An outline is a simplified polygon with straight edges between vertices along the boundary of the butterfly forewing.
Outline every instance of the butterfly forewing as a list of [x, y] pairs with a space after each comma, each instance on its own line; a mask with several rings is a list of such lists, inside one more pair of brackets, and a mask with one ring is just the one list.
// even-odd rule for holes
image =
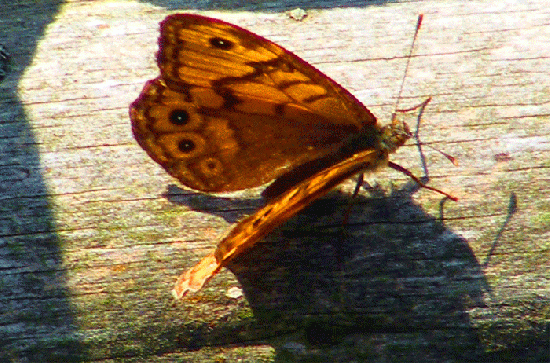
[[[190, 14], [176, 14], [166, 18], [161, 25], [160, 49], [157, 58], [161, 73], [166, 80], [189, 83], [205, 87], [218, 86], [225, 86], [255, 83], [262, 85], [256, 92], [244, 92], [250, 96], [259, 95], [261, 99], [269, 100], [272, 93], [264, 93], [265, 87], [270, 87], [274, 96], [281, 92], [286, 94], [290, 102], [297, 102], [301, 107], [310, 108], [312, 112], [320, 114], [327, 112], [329, 116], [342, 118], [341, 111], [347, 118], [347, 122], [360, 126], [376, 124], [376, 118], [350, 93], [325, 75], [292, 53], [266, 39], [234, 25], [218, 20]], [[308, 107], [308, 102], [318, 105], [315, 101], [321, 97], [334, 99], [325, 107]], [[277, 97], [274, 102], [280, 102]], [[332, 107], [338, 107], [335, 112]]]

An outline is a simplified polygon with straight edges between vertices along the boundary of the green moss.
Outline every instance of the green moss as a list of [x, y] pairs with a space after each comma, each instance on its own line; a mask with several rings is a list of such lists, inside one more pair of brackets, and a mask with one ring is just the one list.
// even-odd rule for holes
[[550, 212], [546, 211], [542, 211], [539, 213], [535, 214], [531, 216], [530, 221], [531, 226], [535, 228], [536, 229], [540, 229], [547, 230], [550, 226]]
[[250, 319], [254, 319], [254, 315], [252, 310], [251, 308], [247, 306], [248, 307], [241, 308], [238, 312], [236, 316], [238, 319], [243, 320]]

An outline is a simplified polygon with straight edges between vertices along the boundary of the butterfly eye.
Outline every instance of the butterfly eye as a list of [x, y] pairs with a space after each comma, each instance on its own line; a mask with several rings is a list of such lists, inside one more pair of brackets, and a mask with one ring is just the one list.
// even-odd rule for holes
[[178, 144], [178, 148], [181, 152], [185, 153], [189, 153], [195, 149], [196, 147], [195, 143], [192, 140], [188, 139], [181, 139]]
[[214, 47], [223, 50], [228, 50], [232, 48], [233, 46], [233, 42], [229, 41], [229, 40], [217, 37], [210, 39], [210, 44]]
[[188, 112], [184, 110], [178, 109], [179, 110], [175, 110], [170, 113], [169, 118], [170, 122], [174, 125], [180, 126], [185, 125], [189, 122], [190, 116]]

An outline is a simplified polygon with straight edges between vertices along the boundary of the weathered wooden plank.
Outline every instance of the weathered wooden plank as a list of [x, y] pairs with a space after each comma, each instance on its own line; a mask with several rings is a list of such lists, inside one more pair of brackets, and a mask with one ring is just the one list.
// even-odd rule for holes
[[[418, 12], [426, 14], [400, 106], [413, 106], [431, 95], [433, 100], [422, 117], [421, 139], [455, 156], [461, 165], [454, 167], [433, 151], [425, 150], [432, 184], [460, 198], [459, 203], [445, 202], [440, 220], [440, 195], [415, 188], [404, 176], [385, 170], [372, 178], [382, 185], [355, 198], [349, 224], [341, 226], [353, 180], [296, 217], [230, 266], [234, 274], [224, 271], [196, 296], [175, 304], [169, 293], [177, 275], [211, 251], [226, 229], [262, 204], [255, 191], [221, 197], [204, 196], [179, 188], [133, 141], [126, 109], [146, 81], [159, 73], [154, 62], [158, 24], [169, 11], [135, 2], [20, 2], [14, 7], [0, 6], [1, 40], [12, 55], [11, 73], [0, 85], [0, 358], [9, 361], [112, 361], [120, 357], [132, 361], [300, 361], [428, 361], [545, 360], [549, 343], [550, 133], [548, 92], [550, 11], [548, 1], [411, 2], [338, 9], [321, 2], [322, 10], [314, 10], [300, 23], [280, 12], [240, 12], [208, 13], [272, 39], [309, 61], [350, 90], [385, 123], [392, 112]], [[421, 170], [416, 146], [403, 147], [392, 160], [419, 174]], [[243, 287], [244, 297], [230, 297], [234, 287]], [[515, 194], [518, 208], [508, 207]]]

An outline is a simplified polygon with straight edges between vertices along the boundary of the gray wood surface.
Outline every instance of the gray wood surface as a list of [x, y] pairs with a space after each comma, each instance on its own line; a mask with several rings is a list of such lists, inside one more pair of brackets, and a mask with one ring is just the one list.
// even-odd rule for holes
[[[0, 41], [12, 55], [9, 76], [0, 83], [0, 362], [95, 361], [193, 362], [256, 361], [377, 362], [550, 361], [550, 120], [550, 1], [435, 1], [354, 3], [341, 9], [343, 2], [307, 2], [308, 17], [299, 22], [284, 13], [297, 5], [290, 2], [255, 3], [221, 2], [218, 9], [203, 6], [184, 9], [181, 2], [20, 1], [0, 6]], [[227, 228], [262, 205], [256, 190], [228, 196], [204, 196], [179, 187], [133, 142], [127, 107], [137, 97], [145, 81], [159, 74], [154, 61], [159, 21], [176, 10], [220, 10], [204, 13], [239, 25], [279, 43], [322, 70], [357, 96], [384, 123], [390, 120], [418, 13], [426, 14], [399, 106], [405, 108], [434, 97], [422, 116], [421, 140], [457, 157], [460, 165], [455, 167], [434, 151], [423, 148], [432, 185], [459, 197], [459, 202], [442, 202], [439, 194], [416, 188], [404, 175], [386, 170], [369, 177], [371, 187], [354, 200], [349, 222], [342, 226], [354, 184], [352, 180], [287, 223], [249, 253], [237, 259], [195, 296], [175, 303], [169, 294], [176, 277], [212, 250]], [[418, 174], [422, 173], [418, 149], [411, 141], [391, 159]]]

